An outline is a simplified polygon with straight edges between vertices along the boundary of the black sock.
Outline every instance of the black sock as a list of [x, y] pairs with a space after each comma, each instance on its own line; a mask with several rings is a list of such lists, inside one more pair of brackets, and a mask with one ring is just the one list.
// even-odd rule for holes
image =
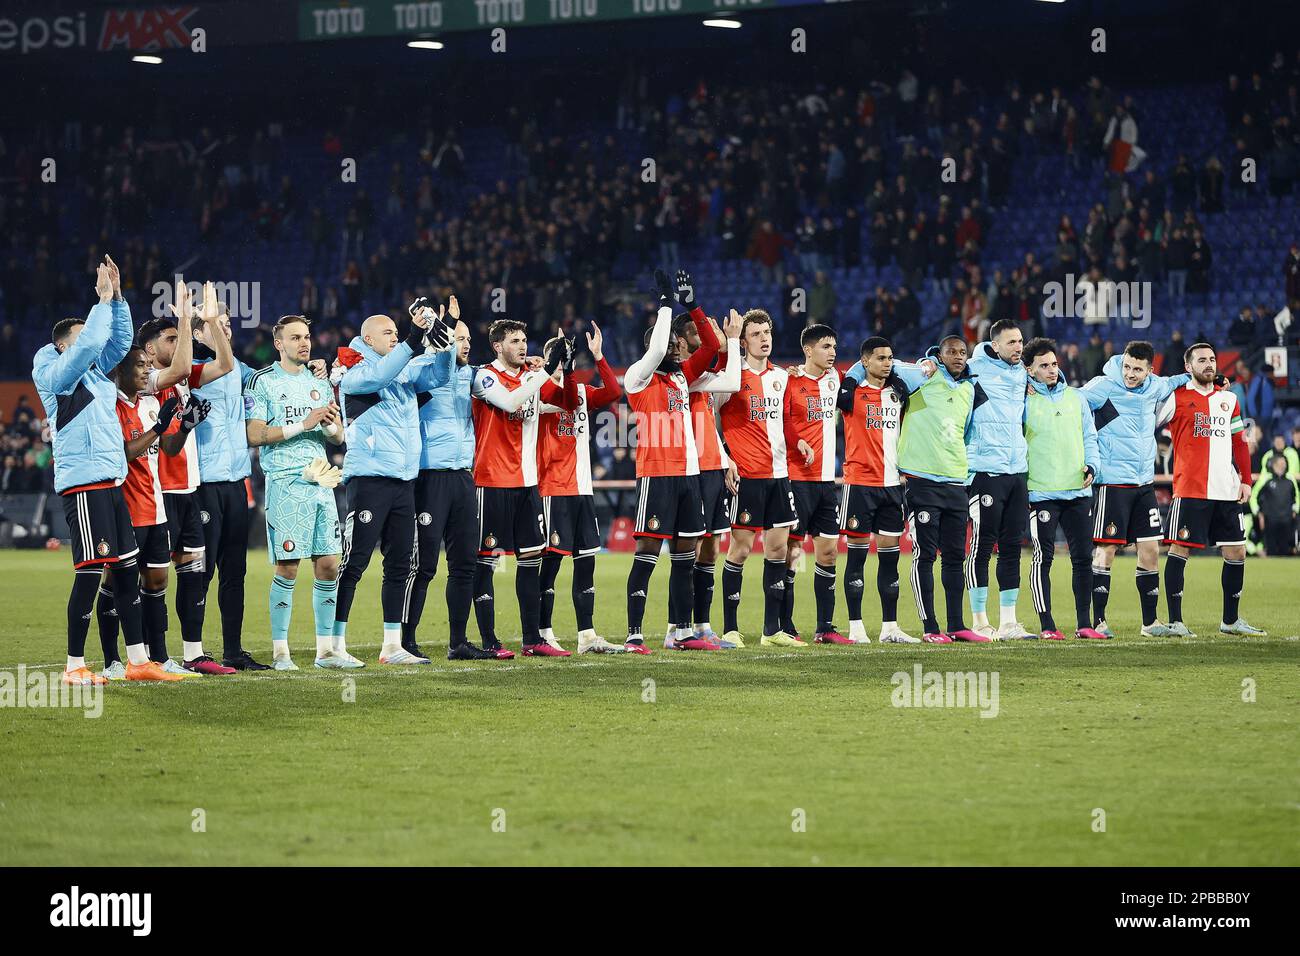
[[540, 592], [540, 603], [539, 626], [545, 629], [552, 628], [552, 617], [555, 600], [555, 584], [560, 568], [562, 556], [553, 552], [547, 552], [542, 558], [539, 584]]
[[448, 608], [449, 624], [449, 647], [455, 647], [467, 641], [466, 630], [470, 609], [473, 605], [476, 564], [463, 566], [456, 565], [449, 568], [445, 590], [445, 597]]
[[494, 596], [494, 573], [497, 561], [495, 557], [484, 556], [479, 558], [475, 566], [473, 582], [473, 604], [479, 633], [484, 646], [491, 648], [499, 645], [495, 631]]
[[593, 621], [595, 597], [594, 576], [595, 554], [572, 558], [572, 597], [575, 609], [577, 627], [580, 632], [594, 629]]
[[[878, 567], [877, 583], [882, 609], [882, 621], [896, 622], [899, 587], [898, 567], [900, 558], [900, 550], [898, 546], [883, 548], [877, 546]], [[859, 611], [861, 602], [861, 595], [859, 595]], [[866, 553], [864, 549], [864, 561]]]
[[138, 645], [144, 642], [141, 601], [139, 589], [139, 571], [134, 559], [130, 559], [129, 563], [125, 566], [120, 562], [111, 570], [115, 602], [125, 644], [129, 646]]
[[693, 610], [693, 567], [696, 554], [692, 551], [670, 553], [671, 562], [669, 586], [669, 624], [674, 627], [690, 629]]
[[1039, 612], [1040, 622], [1040, 631], [1057, 630], [1052, 612], [1050, 610]]
[[734, 564], [729, 561], [725, 561], [723, 566], [722, 579], [724, 594], [724, 632], [738, 631], [738, 610], [741, 597], [743, 578], [743, 566]]
[[636, 553], [626, 586], [627, 602], [628, 634], [629, 638], [641, 639], [644, 614], [650, 580], [658, 560], [658, 554], [650, 553]]
[[787, 567], [784, 596], [781, 612], [780, 630], [793, 636], [798, 636], [798, 631], [793, 621], [796, 574], [792, 568]]
[[150, 660], [159, 663], [164, 663], [168, 658], [166, 647], [167, 614], [166, 609], [166, 588], [161, 590], [141, 589], [142, 607], [142, 626], [148, 648]]
[[1182, 601], [1184, 585], [1186, 558], [1171, 553], [1167, 556], [1165, 568], [1165, 588], [1170, 624], [1182, 622]]
[[1224, 559], [1221, 574], [1221, 580], [1223, 595], [1223, 612], [1222, 623], [1233, 624], [1238, 620], [1240, 599], [1244, 586], [1244, 561]]
[[1154, 623], [1157, 615], [1160, 586], [1160, 577], [1158, 569], [1148, 570], [1139, 567], [1136, 571], [1135, 582], [1139, 596], [1143, 627], [1148, 626]]
[[960, 554], [951, 560], [945, 555], [941, 560], [941, 578], [945, 593], [947, 625], [949, 633], [965, 629], [964, 618], [964, 591], [965, 579], [963, 563]]
[[935, 634], [940, 632], [937, 617], [937, 611], [934, 600], [934, 576], [933, 571], [935, 561], [933, 557], [922, 558], [914, 550], [911, 568], [912, 583], [919, 602], [918, 612], [923, 620], [923, 629], [925, 634]]
[[[75, 572], [67, 606], [67, 628], [68, 632], [67, 651], [69, 657], [84, 657], [86, 640], [95, 603], [100, 573], [97, 569]], [[114, 638], [114, 660], [117, 658]]]
[[1092, 572], [1089, 559], [1086, 555], [1084, 560], [1080, 563], [1072, 563], [1072, 589], [1074, 598], [1076, 614], [1076, 629], [1091, 627], [1091, 596]]
[[203, 578], [202, 558], [189, 565], [183, 565], [177, 568], [176, 583], [176, 610], [183, 641], [191, 643], [201, 643], [204, 620], [206, 587]]
[[516, 594], [520, 609], [523, 642], [527, 644], [540, 642], [539, 626], [540, 604], [540, 569], [542, 561], [541, 555], [530, 558], [517, 558], [516, 585]]
[[1100, 623], [1105, 620], [1111, 580], [1111, 569], [1094, 566], [1092, 570], [1092, 593], [1093, 619], [1094, 623]]
[[834, 615], [835, 601], [836, 569], [834, 565], [824, 566], [820, 564], [814, 564], [814, 587], [817, 621], [816, 632], [828, 633], [835, 630], [832, 620]]
[[698, 625], [710, 621], [712, 601], [715, 583], [715, 567], [711, 564], [696, 563], [693, 568], [693, 623]]
[[848, 546], [844, 578], [844, 585], [849, 621], [861, 621], [862, 617], [861, 609], [865, 587], [865, 566], [870, 544], [857, 545], [851, 540]]
[[105, 667], [114, 662], [120, 662], [118, 647], [119, 624], [112, 589], [101, 584], [98, 589], [98, 595], [95, 604], [95, 610], [98, 626], [101, 647], [105, 660]]
[[786, 588], [786, 567], [784, 559], [765, 559], [763, 567], [763, 582], [765, 594], [763, 635], [770, 636], [779, 632], [781, 628], [781, 618], [784, 607]]

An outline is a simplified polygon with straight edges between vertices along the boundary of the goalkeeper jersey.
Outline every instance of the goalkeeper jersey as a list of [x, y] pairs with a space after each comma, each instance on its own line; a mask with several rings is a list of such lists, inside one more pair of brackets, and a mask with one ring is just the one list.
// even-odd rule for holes
[[[327, 383], [315, 377], [304, 366], [295, 374], [286, 372], [277, 362], [252, 374], [245, 389], [246, 420], [261, 420], [278, 427], [302, 422], [313, 409], [328, 405], [332, 399], [332, 391]], [[298, 473], [316, 458], [327, 457], [325, 436], [318, 425], [286, 441], [260, 447], [259, 452], [261, 466], [267, 477]]]

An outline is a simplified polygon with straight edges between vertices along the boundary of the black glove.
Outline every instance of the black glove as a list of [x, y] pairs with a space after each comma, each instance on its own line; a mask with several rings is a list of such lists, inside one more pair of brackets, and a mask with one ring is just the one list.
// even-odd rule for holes
[[425, 334], [431, 330], [422, 327], [413, 320], [405, 340], [406, 343], [413, 351], [418, 352], [423, 349], [423, 342]]
[[666, 274], [661, 270], [655, 270], [655, 281], [656, 289], [658, 293], [661, 307], [666, 306], [673, 307], [677, 301], [675, 288]]
[[1229, 380], [1224, 374], [1217, 374], [1213, 382], [1216, 388], [1221, 389], [1226, 389], [1229, 385]]
[[563, 371], [567, 374], [573, 372], [577, 351], [573, 338], [565, 338], [563, 346], [565, 352], [565, 356], [563, 362]]
[[180, 402], [177, 396], [173, 395], [161, 404], [156, 424], [151, 428], [160, 439], [175, 417]]
[[679, 269], [676, 274], [676, 300], [689, 311], [695, 308], [695, 293], [692, 279], [689, 273]]
[[556, 370], [567, 361], [567, 338], [551, 348], [546, 357], [543, 368], [548, 376], [553, 375]]
[[426, 333], [423, 337], [423, 341], [426, 347], [432, 347], [436, 350], [443, 350], [451, 341], [447, 327], [439, 320], [435, 319]]
[[191, 396], [189, 403], [181, 417], [180, 430], [182, 434], [187, 434], [205, 420], [211, 410], [211, 403], [203, 399]]

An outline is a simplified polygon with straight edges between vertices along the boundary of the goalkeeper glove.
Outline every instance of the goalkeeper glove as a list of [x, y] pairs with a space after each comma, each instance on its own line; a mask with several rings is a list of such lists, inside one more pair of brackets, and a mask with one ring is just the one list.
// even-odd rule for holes
[[211, 402], [192, 396], [181, 418], [180, 432], [186, 435], [204, 421], [211, 411]]
[[335, 489], [341, 481], [341, 473], [340, 469], [332, 465], [324, 458], [320, 457], [314, 459], [311, 463], [304, 467], [302, 477], [306, 480], [328, 489]]
[[693, 280], [688, 272], [679, 269], [676, 274], [676, 300], [689, 311], [694, 309], [696, 304]]
[[174, 395], [161, 404], [157, 420], [152, 429], [160, 439], [175, 417], [179, 402], [179, 398]]
[[666, 274], [661, 270], [655, 270], [655, 283], [660, 302], [660, 308], [665, 306], [672, 308], [676, 303], [676, 290]]

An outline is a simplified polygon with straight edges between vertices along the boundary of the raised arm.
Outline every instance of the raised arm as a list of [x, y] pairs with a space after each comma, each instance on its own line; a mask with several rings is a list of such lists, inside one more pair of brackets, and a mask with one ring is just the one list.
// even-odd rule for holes
[[367, 394], [377, 392], [391, 384], [403, 371], [414, 356], [414, 349], [408, 340], [396, 345], [391, 351], [376, 362], [364, 361], [354, 366], [347, 371], [340, 384], [340, 391], [344, 394]]
[[70, 345], [53, 361], [34, 370], [33, 379], [37, 386], [55, 395], [68, 394], [96, 361], [106, 345], [112, 330], [113, 315], [110, 303], [111, 291], [106, 295], [101, 295], [100, 303], [93, 307], [75, 342]]
[[[193, 371], [193, 311], [188, 288], [183, 282], [178, 282], [175, 291], [175, 303], [169, 307], [176, 319], [178, 338], [172, 361], [167, 368], [151, 370], [150, 387], [155, 393], [189, 378]], [[215, 363], [206, 363], [201, 369], [198, 381], [202, 383], [206, 365]]]
[[[718, 354], [720, 346], [720, 339], [713, 321], [707, 317], [700, 307], [696, 306], [689, 312], [701, 341], [701, 346], [682, 363], [682, 371], [689, 384], [711, 369]], [[691, 294], [693, 302], [693, 288]]]
[[603, 336], [594, 320], [591, 324], [591, 331], [586, 334], [587, 345], [596, 363], [596, 369], [602, 384], [598, 389], [588, 385], [586, 397], [589, 411], [604, 407], [618, 400], [622, 394], [622, 390], [612, 369], [603, 356]]
[[676, 289], [662, 270], [655, 270], [655, 280], [659, 298], [659, 307], [645, 355], [628, 367], [624, 377], [624, 387], [627, 393], [632, 394], [641, 391], [648, 385], [667, 352], [670, 343], [673, 313], [677, 300]]
[[625, 371], [624, 387], [629, 394], [641, 391], [649, 384], [655, 371], [663, 360], [670, 342], [673, 311], [671, 305], [661, 305], [658, 311], [655, 324], [645, 354]]
[[120, 276], [117, 265], [106, 254], [105, 261], [112, 286], [113, 297], [111, 301], [112, 323], [109, 337], [96, 361], [98, 369], [107, 376], [123, 360], [133, 344], [135, 332], [129, 307], [122, 295], [120, 285]]

